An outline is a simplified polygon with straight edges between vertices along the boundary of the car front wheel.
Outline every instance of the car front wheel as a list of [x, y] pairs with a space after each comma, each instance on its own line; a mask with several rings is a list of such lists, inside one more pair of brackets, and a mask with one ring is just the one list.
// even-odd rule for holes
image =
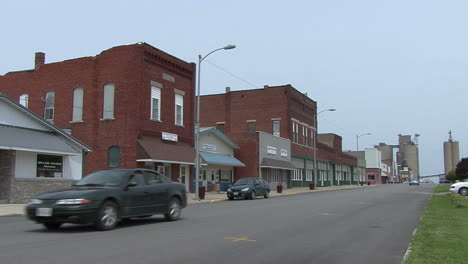
[[256, 195], [255, 191], [252, 191], [251, 194], [250, 198], [251, 200], [255, 199]]
[[47, 223], [43, 223], [43, 225], [47, 228], [45, 229], [51, 230], [55, 230], [59, 229], [62, 223], [58, 222], [49, 222]]
[[182, 210], [179, 199], [173, 197], [169, 204], [168, 208], [168, 212], [165, 215], [166, 219], [170, 221], [174, 221], [179, 219], [181, 215], [181, 210]]
[[461, 188], [459, 192], [460, 194], [460, 195], [464, 196], [468, 196], [468, 188]]
[[269, 198], [269, 192], [268, 189], [265, 193], [264, 198]]
[[98, 230], [105, 231], [113, 229], [117, 224], [118, 219], [117, 206], [114, 202], [110, 201], [107, 201], [103, 203], [103, 204], [100, 208], [97, 217], [96, 223], [96, 227]]

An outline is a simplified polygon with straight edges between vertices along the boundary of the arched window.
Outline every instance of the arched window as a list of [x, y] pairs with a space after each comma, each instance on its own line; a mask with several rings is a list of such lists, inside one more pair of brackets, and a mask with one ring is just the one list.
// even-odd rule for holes
[[20, 96], [19, 99], [19, 103], [25, 107], [28, 108], [28, 102], [29, 98], [28, 94], [24, 94]]
[[120, 166], [120, 147], [118, 146], [110, 146], [108, 150], [108, 164], [109, 168], [119, 168]]

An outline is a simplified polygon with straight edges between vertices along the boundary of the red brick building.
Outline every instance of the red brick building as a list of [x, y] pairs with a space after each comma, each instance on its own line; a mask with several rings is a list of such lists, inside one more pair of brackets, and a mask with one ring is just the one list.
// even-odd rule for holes
[[[261, 165], [259, 145], [254, 134], [257, 130], [290, 140], [291, 144], [291, 162], [297, 169], [291, 170], [285, 164], [284, 169], [291, 172], [287, 176], [291, 187], [306, 186], [313, 180], [314, 164], [314, 141], [316, 137], [316, 125], [317, 103], [290, 85], [272, 87], [266, 86], [262, 89], [231, 91], [228, 87], [225, 94], [207, 95], [201, 97], [201, 126], [215, 126], [238, 144], [241, 148], [236, 151], [236, 157], [248, 166], [241, 168], [236, 168], [236, 174], [240, 177], [255, 177], [261, 174]], [[341, 180], [341, 184], [357, 183], [353, 178], [353, 169], [357, 163], [356, 158], [341, 152], [341, 137], [336, 136], [331, 146], [318, 143], [317, 159], [318, 167], [317, 185], [340, 184], [340, 180], [334, 181], [334, 177], [346, 176]]]
[[69, 129], [73, 136], [81, 140], [92, 148], [93, 152], [87, 154], [85, 172], [117, 167], [127, 168], [132, 167], [147, 167], [161, 170], [173, 179], [188, 182], [190, 167], [194, 160], [193, 137], [193, 123], [195, 64], [186, 62], [144, 43], [120, 46], [106, 50], [95, 56], [74, 59], [53, 63], [45, 63], [45, 53], [36, 52], [35, 69], [8, 73], [0, 77], [0, 92], [7, 95], [59, 127]]

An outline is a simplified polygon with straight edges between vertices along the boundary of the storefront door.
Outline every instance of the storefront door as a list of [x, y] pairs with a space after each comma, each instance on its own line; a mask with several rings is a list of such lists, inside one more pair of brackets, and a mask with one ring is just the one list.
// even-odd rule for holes
[[189, 191], [189, 165], [180, 165], [180, 173], [179, 182], [185, 184], [186, 190], [187, 191]]

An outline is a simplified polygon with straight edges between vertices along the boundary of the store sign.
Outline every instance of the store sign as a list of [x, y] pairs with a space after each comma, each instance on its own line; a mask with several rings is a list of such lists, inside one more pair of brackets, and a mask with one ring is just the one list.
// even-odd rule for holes
[[205, 150], [211, 151], [215, 151], [217, 150], [217, 146], [216, 145], [208, 144], [202, 144], [202, 149]]
[[270, 154], [275, 155], [277, 154], [277, 150], [276, 147], [268, 146], [267, 147], [267, 153]]
[[286, 149], [281, 149], [281, 157], [288, 157], [288, 150]]
[[37, 177], [52, 177], [61, 178], [62, 176], [63, 160], [62, 156], [43, 155], [39, 154], [37, 156]]
[[179, 135], [170, 133], [164, 132], [162, 132], [162, 139], [165, 140], [176, 142], [178, 141], [178, 136]]

